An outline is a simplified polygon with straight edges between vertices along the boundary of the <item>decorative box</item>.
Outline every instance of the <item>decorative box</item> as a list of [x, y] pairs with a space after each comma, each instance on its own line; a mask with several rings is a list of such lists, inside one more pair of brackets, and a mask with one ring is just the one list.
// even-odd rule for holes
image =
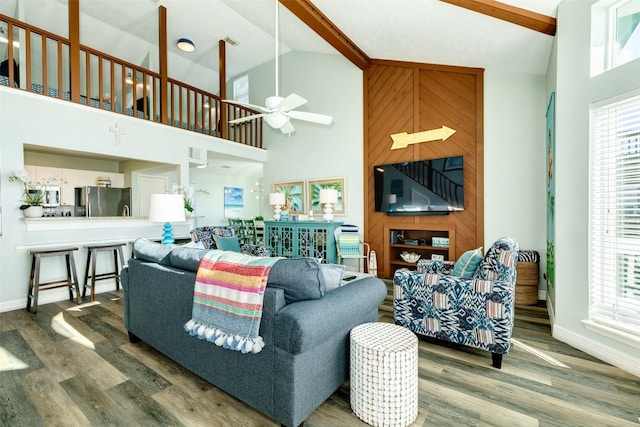
[[449, 248], [449, 238], [441, 237], [433, 237], [432, 240], [432, 246], [437, 247]]

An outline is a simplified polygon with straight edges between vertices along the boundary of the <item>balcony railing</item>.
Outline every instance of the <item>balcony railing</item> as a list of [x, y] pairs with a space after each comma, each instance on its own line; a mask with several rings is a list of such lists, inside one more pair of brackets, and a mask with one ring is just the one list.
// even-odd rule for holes
[[[48, 96], [146, 120], [162, 123], [162, 97], [166, 95], [167, 117], [163, 124], [202, 134], [219, 137], [254, 147], [262, 148], [262, 119], [258, 118], [238, 125], [230, 125], [227, 121], [257, 113], [254, 109], [223, 102], [219, 96], [168, 77], [166, 90], [162, 91], [162, 75], [158, 73], [127, 62], [83, 45], [79, 46], [80, 70], [71, 70], [71, 43], [68, 39], [0, 14], [0, 27], [6, 28], [7, 42], [6, 55], [0, 57], [0, 84]], [[72, 90], [73, 86], [80, 88], [77, 97]], [[0, 56], [4, 52], [0, 42]]]

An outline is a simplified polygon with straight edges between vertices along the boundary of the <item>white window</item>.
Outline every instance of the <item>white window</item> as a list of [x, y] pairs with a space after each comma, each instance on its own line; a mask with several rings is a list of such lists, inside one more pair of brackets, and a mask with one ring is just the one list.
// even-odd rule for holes
[[590, 297], [589, 320], [593, 323], [606, 327], [618, 335], [624, 335], [632, 340], [640, 340], [640, 90], [626, 95], [592, 105], [591, 110], [590, 243]]
[[640, 0], [600, 0], [592, 6], [591, 41], [591, 77], [631, 61], [640, 58]]
[[249, 103], [249, 79], [248, 75], [244, 75], [235, 79], [233, 82], [233, 99], [238, 102]]

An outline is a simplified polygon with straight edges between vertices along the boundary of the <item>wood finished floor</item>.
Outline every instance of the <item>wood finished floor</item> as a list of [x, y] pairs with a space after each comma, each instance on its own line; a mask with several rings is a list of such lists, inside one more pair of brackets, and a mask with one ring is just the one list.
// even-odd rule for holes
[[[41, 305], [36, 316], [22, 310], [0, 313], [0, 426], [278, 426], [275, 422], [182, 368], [143, 343], [130, 344], [123, 323], [122, 291], [97, 295], [95, 302], [77, 306], [69, 302]], [[542, 307], [517, 307], [512, 350], [504, 359], [502, 371], [492, 368], [489, 353], [454, 345], [444, 345], [420, 339], [419, 347], [419, 414], [413, 426], [640, 426], [640, 378], [602, 362], [552, 338], [546, 309]], [[350, 409], [348, 381], [306, 420], [305, 426], [354, 426], [365, 425], [352, 414]], [[389, 297], [380, 308], [380, 321], [392, 322], [392, 301]]]

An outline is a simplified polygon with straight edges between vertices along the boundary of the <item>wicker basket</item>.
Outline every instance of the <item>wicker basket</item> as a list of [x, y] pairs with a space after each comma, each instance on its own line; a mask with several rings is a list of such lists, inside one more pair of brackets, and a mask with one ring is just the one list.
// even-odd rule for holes
[[515, 305], [532, 305], [538, 302], [539, 265], [539, 262], [518, 262], [516, 269], [517, 275], [515, 293]]

